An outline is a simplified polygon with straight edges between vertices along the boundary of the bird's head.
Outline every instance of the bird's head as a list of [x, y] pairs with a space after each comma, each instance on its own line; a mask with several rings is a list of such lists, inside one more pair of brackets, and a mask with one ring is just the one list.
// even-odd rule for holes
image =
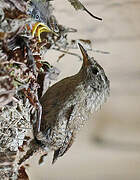
[[80, 43], [78, 43], [80, 49], [83, 57], [83, 61], [82, 70], [85, 72], [86, 80], [91, 87], [93, 87], [93, 89], [98, 91], [102, 90], [101, 91], [105, 88], [108, 88], [109, 86], [109, 81], [106, 75], [105, 74], [104, 69], [96, 62], [98, 61], [95, 61], [93, 57], [89, 57], [86, 51]]
[[47, 6], [47, 2], [42, 0], [30, 0], [28, 4], [27, 13], [28, 14], [37, 22], [41, 22], [46, 24], [47, 22], [47, 14], [48, 16], [47, 12], [48, 14], [47, 10], [48, 10]]

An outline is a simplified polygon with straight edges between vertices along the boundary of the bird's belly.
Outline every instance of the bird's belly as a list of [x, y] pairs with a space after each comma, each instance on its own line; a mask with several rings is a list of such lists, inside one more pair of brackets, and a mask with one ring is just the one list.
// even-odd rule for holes
[[65, 142], [66, 134], [66, 129], [63, 128], [63, 125], [62, 127], [58, 125], [54, 126], [52, 129], [51, 127], [51, 131], [49, 135], [46, 140], [46, 145], [49, 150], [53, 150], [54, 151], [62, 147], [64, 142]]

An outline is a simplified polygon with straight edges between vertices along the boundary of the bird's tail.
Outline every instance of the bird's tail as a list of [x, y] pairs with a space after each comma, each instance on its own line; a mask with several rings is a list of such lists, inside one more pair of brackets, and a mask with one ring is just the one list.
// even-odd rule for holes
[[18, 165], [20, 165], [30, 158], [32, 155], [33, 157], [33, 154], [37, 152], [39, 148], [39, 147], [35, 142], [35, 140], [32, 140], [29, 145], [30, 148], [22, 158], [21, 157], [18, 163]]

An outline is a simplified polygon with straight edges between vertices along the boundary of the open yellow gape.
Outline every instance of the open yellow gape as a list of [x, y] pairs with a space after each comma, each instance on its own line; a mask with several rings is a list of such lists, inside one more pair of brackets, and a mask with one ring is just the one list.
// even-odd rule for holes
[[40, 43], [41, 41], [41, 36], [40, 36], [42, 32], [54, 33], [53, 34], [58, 37], [60, 36], [57, 34], [46, 25], [44, 23], [38, 22], [34, 24], [32, 30], [32, 35], [33, 37], [37, 36]]

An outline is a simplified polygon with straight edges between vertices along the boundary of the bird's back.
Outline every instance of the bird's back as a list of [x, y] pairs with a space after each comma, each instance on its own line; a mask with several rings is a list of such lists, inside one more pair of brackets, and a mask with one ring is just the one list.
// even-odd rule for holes
[[[77, 85], [78, 83], [79, 85], [81, 80], [79, 77], [79, 73], [73, 76], [69, 77], [68, 77], [58, 82], [49, 88], [40, 100], [40, 102], [42, 106], [42, 116], [41, 127], [41, 131], [45, 131], [47, 128], [55, 126], [57, 120], [60, 121], [60, 117], [59, 114], [64, 111], [65, 111], [65, 108], [64, 108], [69, 101], [70, 98], [73, 99], [75, 98], [72, 96], [75, 96], [74, 91], [76, 91]], [[64, 112], [64, 116], [66, 114], [66, 112]], [[71, 111], [70, 109], [67, 111]], [[69, 117], [65, 117], [66, 119]], [[70, 112], [67, 113], [68, 115]]]

